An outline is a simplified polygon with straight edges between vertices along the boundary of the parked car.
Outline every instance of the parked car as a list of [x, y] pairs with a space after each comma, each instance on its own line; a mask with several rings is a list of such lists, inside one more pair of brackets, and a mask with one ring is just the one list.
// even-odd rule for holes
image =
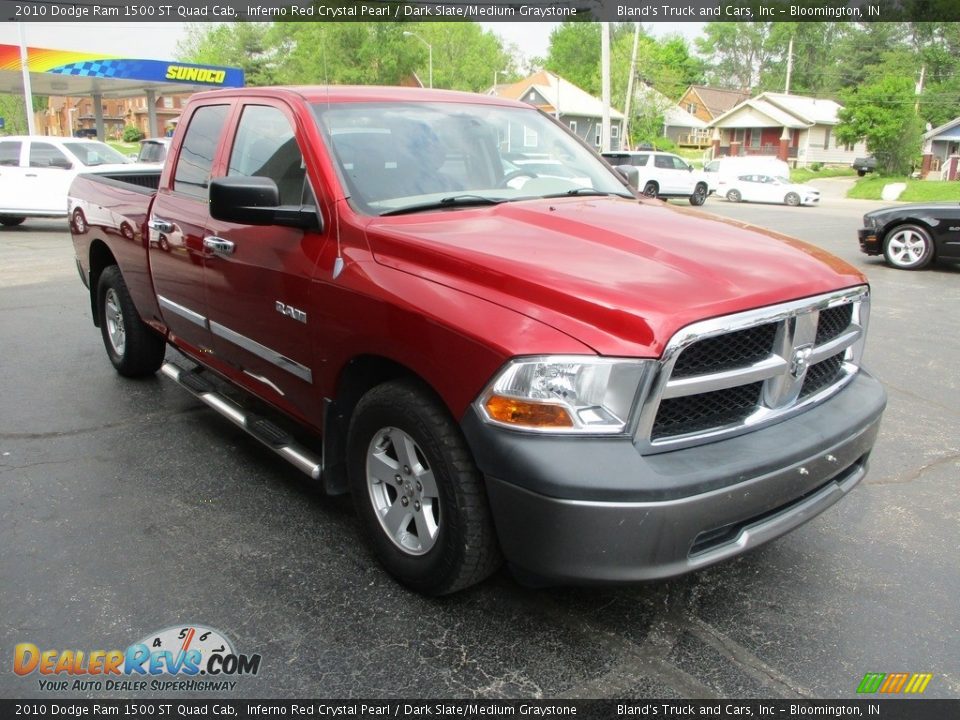
[[788, 164], [784, 161], [774, 156], [750, 155], [718, 158], [705, 163], [703, 170], [703, 176], [707, 181], [709, 190], [724, 198], [730, 184], [736, 181], [738, 177], [749, 174], [761, 174], [779, 177], [789, 177], [790, 171]]
[[883, 255], [887, 263], [898, 269], [915, 270], [925, 267], [935, 260], [950, 261], [960, 261], [960, 203], [954, 202], [909, 204], [875, 210], [864, 215], [862, 228], [858, 231], [860, 250], [868, 255]]
[[696, 170], [683, 159], [674, 154], [662, 152], [644, 152], [619, 151], [602, 153], [603, 157], [614, 166], [622, 166], [626, 165], [636, 167], [638, 172], [638, 188], [645, 196], [655, 198], [688, 198], [691, 205], [702, 206], [710, 192], [708, 184], [702, 173]]
[[141, 163], [162, 164], [165, 160], [170, 143], [170, 138], [164, 137], [148, 138], [140, 141], [140, 146], [136, 161]]
[[788, 178], [759, 174], [748, 174], [739, 177], [728, 185], [725, 195], [726, 199], [731, 202], [745, 202], [779, 203], [791, 206], [808, 205], [815, 205], [819, 203], [820, 197], [820, 191], [809, 184], [800, 184], [792, 183]]
[[10, 226], [22, 224], [27, 217], [65, 217], [67, 213], [67, 191], [76, 175], [89, 170], [135, 169], [123, 155], [102, 142], [78, 138], [27, 136], [0, 137], [0, 224]]
[[[198, 93], [190, 98], [163, 168], [153, 168], [156, 191], [91, 174], [78, 175], [69, 193], [73, 209], [98, 206], [135, 230], [91, 224], [72, 233], [77, 262], [109, 360], [123, 377], [150, 377], [159, 370], [211, 409], [249, 434], [332, 494], [353, 493], [361, 530], [373, 553], [400, 582], [427, 594], [449, 593], [486, 578], [505, 558], [520, 578], [542, 583], [623, 582], [664, 578], [706, 567], [789, 532], [842, 498], [864, 478], [885, 402], [883, 387], [861, 367], [871, 295], [863, 274], [841, 260], [756, 228], [640, 198], [574, 134], [526, 103], [487, 96], [412, 88], [250, 88]], [[568, 178], [537, 176], [516, 189], [502, 151], [510, 138], [549, 148], [588, 188]], [[128, 437], [125, 454], [164, 431]], [[169, 344], [188, 358], [166, 360]], [[176, 441], [167, 437], [160, 445], [175, 453]]]
[[857, 172], [858, 176], [863, 177], [869, 172], [875, 171], [877, 166], [877, 159], [869, 155], [868, 157], [856, 158], [851, 165]]

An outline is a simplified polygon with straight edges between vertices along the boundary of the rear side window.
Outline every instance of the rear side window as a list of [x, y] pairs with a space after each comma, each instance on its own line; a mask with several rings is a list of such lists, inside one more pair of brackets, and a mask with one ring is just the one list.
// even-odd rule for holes
[[141, 146], [137, 160], [140, 162], [163, 162], [166, 155], [166, 145], [162, 143], [152, 142], [144, 142]]
[[300, 204], [303, 195], [306, 172], [303, 157], [290, 124], [282, 112], [272, 106], [248, 105], [243, 109], [230, 158], [228, 174], [232, 176], [258, 176], [272, 178], [278, 186], [281, 205]]
[[65, 154], [52, 144], [40, 142], [32, 142], [30, 146], [29, 159], [29, 165], [33, 168], [53, 168], [66, 169], [70, 168], [72, 164]]
[[174, 175], [174, 191], [205, 200], [208, 198], [208, 187], [215, 153], [228, 116], [229, 106], [225, 105], [203, 106], [193, 114], [182, 145]]
[[646, 166], [649, 158], [649, 154], [641, 154], [633, 156], [633, 166], [639, 166], [641, 167]]
[[21, 141], [5, 141], [0, 143], [0, 166], [18, 166], [21, 149]]

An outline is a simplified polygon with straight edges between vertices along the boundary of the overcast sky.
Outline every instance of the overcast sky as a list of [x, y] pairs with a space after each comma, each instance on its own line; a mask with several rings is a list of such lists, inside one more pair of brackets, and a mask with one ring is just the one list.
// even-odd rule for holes
[[[22, 23], [27, 46], [101, 53], [113, 56], [164, 60], [173, 59], [184, 29], [182, 23]], [[528, 57], [545, 55], [551, 30], [559, 23], [513, 22], [480, 23], [497, 33], [508, 43], [514, 44]], [[688, 38], [697, 37], [702, 27], [702, 23], [646, 23], [647, 30], [658, 36], [679, 33]], [[0, 44], [19, 44], [17, 23], [0, 24]]]

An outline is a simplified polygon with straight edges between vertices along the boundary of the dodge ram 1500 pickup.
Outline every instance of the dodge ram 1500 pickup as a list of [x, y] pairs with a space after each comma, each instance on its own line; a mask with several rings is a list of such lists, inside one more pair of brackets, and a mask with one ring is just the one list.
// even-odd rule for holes
[[[152, 176], [80, 175], [69, 192], [75, 257], [110, 361], [124, 377], [167, 376], [322, 485], [326, 493], [352, 493], [369, 547], [393, 576], [421, 593], [445, 594], [482, 580], [506, 560], [523, 581], [545, 583], [622, 582], [670, 577], [730, 558], [795, 528], [846, 495], [864, 476], [886, 400], [882, 387], [861, 365], [870, 306], [869, 288], [860, 272], [822, 250], [789, 238], [639, 197], [594, 151], [550, 117], [523, 103], [461, 93], [393, 88], [303, 87], [218, 91], [195, 95], [184, 110], [164, 166]], [[549, 174], [507, 162], [518, 150], [549, 159]], [[167, 360], [168, 345], [184, 358]]]

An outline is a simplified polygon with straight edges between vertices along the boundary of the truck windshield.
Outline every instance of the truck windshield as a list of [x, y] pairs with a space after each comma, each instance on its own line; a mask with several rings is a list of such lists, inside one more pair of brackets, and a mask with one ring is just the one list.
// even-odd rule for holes
[[130, 159], [102, 142], [65, 142], [64, 146], [85, 166], [96, 166], [106, 164], [116, 164], [127, 163]]
[[494, 203], [569, 194], [607, 194], [632, 197], [631, 193], [599, 159], [565, 130], [535, 110], [478, 104], [444, 103], [385, 103], [315, 104], [313, 109], [352, 204], [365, 214], [398, 214], [404, 211], [444, 210], [464, 206], [449, 199], [467, 195]]

